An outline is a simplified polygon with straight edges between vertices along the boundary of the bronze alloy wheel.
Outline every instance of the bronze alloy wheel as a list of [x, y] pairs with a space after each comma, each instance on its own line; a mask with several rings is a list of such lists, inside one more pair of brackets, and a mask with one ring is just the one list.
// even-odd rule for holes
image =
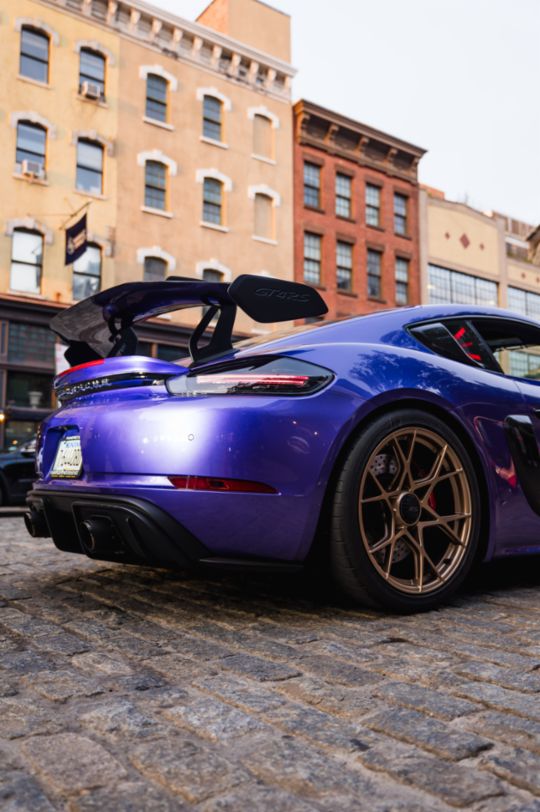
[[421, 426], [408, 426], [393, 430], [379, 442], [368, 459], [361, 478], [358, 495], [358, 513], [361, 541], [374, 568], [391, 587], [403, 594], [426, 595], [441, 588], [452, 579], [467, 553], [472, 527], [472, 499], [469, 481], [462, 459], [446, 439], [435, 431]]

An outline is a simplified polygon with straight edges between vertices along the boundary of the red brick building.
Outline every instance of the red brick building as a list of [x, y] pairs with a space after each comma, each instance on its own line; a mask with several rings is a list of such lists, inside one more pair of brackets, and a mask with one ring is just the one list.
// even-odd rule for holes
[[362, 314], [398, 305], [420, 303], [418, 186], [417, 169], [425, 150], [301, 99], [293, 108], [295, 129], [294, 163], [295, 277], [320, 289], [329, 307], [328, 318]]

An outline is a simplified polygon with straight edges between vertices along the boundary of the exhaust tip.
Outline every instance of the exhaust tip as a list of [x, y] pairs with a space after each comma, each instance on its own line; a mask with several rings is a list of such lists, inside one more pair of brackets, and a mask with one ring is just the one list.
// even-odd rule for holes
[[23, 517], [25, 526], [30, 536], [34, 538], [43, 538], [51, 536], [49, 530], [44, 514], [35, 510], [25, 511]]
[[79, 535], [82, 547], [85, 553], [90, 556], [94, 556], [111, 551], [114, 537], [114, 526], [111, 520], [105, 517], [94, 517], [83, 520], [79, 525]]

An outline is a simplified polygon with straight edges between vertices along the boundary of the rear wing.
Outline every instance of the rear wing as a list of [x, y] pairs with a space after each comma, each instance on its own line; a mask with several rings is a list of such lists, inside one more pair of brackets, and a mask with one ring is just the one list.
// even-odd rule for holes
[[[202, 306], [208, 308], [190, 337], [189, 348], [192, 359], [196, 361], [231, 349], [233, 328], [237, 306], [258, 323], [272, 323], [321, 316], [329, 310], [317, 291], [304, 284], [253, 275], [241, 275], [230, 284], [189, 279], [181, 277], [170, 277], [162, 282], [135, 282], [122, 284], [108, 289], [77, 303], [54, 317], [49, 326], [68, 346], [64, 357], [73, 365], [101, 358], [132, 354], [136, 352], [137, 338], [133, 328], [134, 324], [164, 313], [191, 307]], [[218, 319], [212, 335], [206, 345], [198, 346], [205, 331], [217, 314]]]

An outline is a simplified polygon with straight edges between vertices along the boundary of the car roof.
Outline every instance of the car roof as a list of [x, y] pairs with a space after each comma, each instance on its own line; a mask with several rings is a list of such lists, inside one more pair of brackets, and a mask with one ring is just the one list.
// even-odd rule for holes
[[520, 314], [499, 308], [470, 305], [422, 305], [381, 310], [374, 313], [332, 321], [315, 323], [299, 326], [294, 329], [240, 342], [235, 345], [235, 350], [251, 352], [255, 347], [265, 350], [274, 346], [293, 346], [338, 342], [349, 342], [380, 343], [402, 345], [403, 329], [415, 324], [449, 318], [471, 318], [486, 317], [518, 320], [540, 329], [540, 324]]

